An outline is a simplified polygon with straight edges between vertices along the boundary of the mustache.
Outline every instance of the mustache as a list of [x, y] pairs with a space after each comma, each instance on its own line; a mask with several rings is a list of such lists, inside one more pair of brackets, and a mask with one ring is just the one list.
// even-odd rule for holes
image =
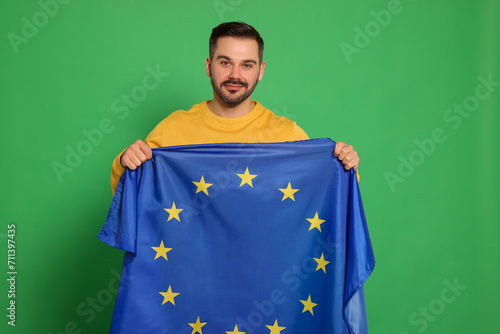
[[248, 88], [248, 85], [245, 83], [241, 81], [237, 80], [227, 80], [221, 83], [221, 87], [227, 84], [240, 85], [246, 88]]

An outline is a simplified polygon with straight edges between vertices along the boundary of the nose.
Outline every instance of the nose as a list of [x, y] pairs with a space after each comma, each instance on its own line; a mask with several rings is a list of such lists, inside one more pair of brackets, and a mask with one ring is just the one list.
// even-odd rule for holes
[[240, 69], [238, 66], [232, 66], [228, 76], [231, 79], [239, 79], [241, 78], [241, 74]]

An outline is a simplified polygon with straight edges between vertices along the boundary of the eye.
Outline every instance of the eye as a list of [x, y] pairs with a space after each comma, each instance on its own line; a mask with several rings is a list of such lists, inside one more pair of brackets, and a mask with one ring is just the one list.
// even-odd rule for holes
[[229, 66], [230, 65], [228, 61], [223, 61], [222, 60], [221, 65], [225, 66]]
[[243, 66], [244, 68], [248, 68], [249, 69], [253, 67], [251, 64], [244, 64]]

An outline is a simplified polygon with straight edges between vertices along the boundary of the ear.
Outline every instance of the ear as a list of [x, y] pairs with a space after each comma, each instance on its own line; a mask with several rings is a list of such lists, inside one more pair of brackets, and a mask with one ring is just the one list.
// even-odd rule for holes
[[261, 81], [263, 77], [264, 73], [265, 65], [266, 65], [265, 61], [262, 61], [260, 65], [259, 77], [258, 80]]
[[209, 57], [207, 57], [205, 61], [206, 72], [207, 76], [211, 77], [211, 62]]

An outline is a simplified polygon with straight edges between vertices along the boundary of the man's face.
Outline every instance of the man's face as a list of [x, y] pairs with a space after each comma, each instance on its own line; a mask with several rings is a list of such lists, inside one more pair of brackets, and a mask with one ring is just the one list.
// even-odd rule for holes
[[257, 84], [263, 77], [265, 62], [260, 63], [259, 58], [258, 45], [256, 41], [252, 39], [243, 39], [231, 37], [222, 37], [218, 39], [212, 59], [207, 58], [206, 63], [206, 69], [207, 75], [211, 77], [211, 81], [215, 96], [225, 103], [230, 106], [237, 106], [250, 97]]

